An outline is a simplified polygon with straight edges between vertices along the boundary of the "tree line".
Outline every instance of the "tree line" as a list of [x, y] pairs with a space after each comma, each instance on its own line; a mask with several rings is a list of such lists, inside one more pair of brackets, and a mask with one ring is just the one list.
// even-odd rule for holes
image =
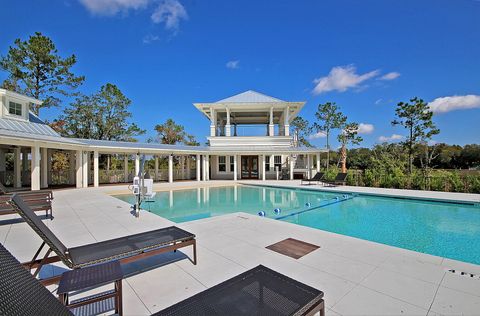
[[[0, 57], [0, 69], [7, 73], [7, 78], [1, 83], [0, 87], [26, 95], [43, 101], [42, 105], [32, 105], [31, 110], [37, 117], [42, 109], [61, 106], [63, 99], [68, 98], [73, 100], [67, 106], [63, 107], [63, 112], [60, 116], [49, 123], [51, 127], [63, 136], [67, 137], [122, 141], [137, 141], [137, 137], [147, 132], [131, 121], [132, 113], [128, 110], [132, 102], [114, 83], [107, 83], [101, 86], [98, 91], [86, 95], [78, 90], [85, 81], [85, 76], [74, 74], [72, 68], [78, 61], [74, 54], [63, 58], [59, 53], [54, 42], [48, 37], [38, 31], [26, 40], [16, 39], [5, 56]], [[164, 144], [174, 144], [181, 143], [195, 146], [199, 145], [194, 136], [186, 132], [184, 127], [176, 123], [171, 119], [167, 119], [164, 123], [155, 125], [154, 129], [157, 133], [156, 137], [148, 138], [149, 142], [160, 142]]]

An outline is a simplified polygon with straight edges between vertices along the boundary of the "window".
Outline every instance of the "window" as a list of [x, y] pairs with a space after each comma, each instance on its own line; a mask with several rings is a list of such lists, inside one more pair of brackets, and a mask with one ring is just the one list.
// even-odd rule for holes
[[22, 105], [18, 103], [10, 101], [9, 104], [9, 114], [21, 116], [22, 114]]
[[282, 166], [282, 157], [280, 156], [274, 156], [274, 166], [275, 170], [281, 170]]
[[226, 172], [226, 156], [219, 156], [218, 159], [218, 167], [219, 172]]
[[230, 171], [233, 172], [234, 172], [234, 156], [230, 156]]
[[270, 171], [270, 156], [265, 156], [265, 169], [267, 172]]

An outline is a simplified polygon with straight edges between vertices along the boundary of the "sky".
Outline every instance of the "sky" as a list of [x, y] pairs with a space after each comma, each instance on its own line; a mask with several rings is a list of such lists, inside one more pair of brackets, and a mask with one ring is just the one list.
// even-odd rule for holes
[[[154, 126], [170, 118], [181, 124], [203, 144], [209, 131], [209, 121], [191, 104], [197, 102], [213, 102], [250, 89], [288, 101], [307, 101], [300, 115], [311, 122], [315, 120], [314, 113], [320, 103], [336, 102], [350, 121], [360, 123], [360, 132], [364, 140], [361, 146], [371, 146], [377, 143], [401, 141], [406, 133], [403, 128], [391, 126], [396, 103], [418, 97], [427, 101], [434, 112], [434, 121], [441, 131], [432, 141], [461, 145], [480, 142], [480, 0], [330, 0], [293, 1], [277, 0], [262, 1], [188, 0], [73, 0], [19, 1], [3, 0], [2, 8], [2, 26], [0, 30], [0, 55], [4, 56], [16, 38], [26, 39], [37, 30], [53, 39], [61, 56], [76, 55], [78, 61], [72, 71], [78, 75], [85, 75], [86, 80], [79, 90], [86, 94], [97, 92], [102, 84], [115, 83], [132, 102], [133, 121], [148, 131], [142, 140], [154, 135]], [[61, 113], [61, 109], [41, 110], [41, 118], [52, 120]], [[318, 147], [325, 146], [324, 134], [311, 135], [311, 142]], [[6, 73], [0, 71], [0, 80], [6, 79]]]

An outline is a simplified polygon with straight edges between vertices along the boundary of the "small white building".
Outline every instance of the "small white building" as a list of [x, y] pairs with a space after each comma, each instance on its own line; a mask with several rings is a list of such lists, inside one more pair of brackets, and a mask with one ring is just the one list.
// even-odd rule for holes
[[[0, 88], [0, 183], [17, 187], [30, 186], [33, 191], [53, 185], [74, 185], [78, 187], [97, 186], [101, 183], [122, 182], [130, 182], [134, 174], [138, 174], [140, 159], [143, 155], [154, 162], [149, 174], [157, 181], [197, 180], [204, 181], [220, 179], [224, 180], [257, 179], [290, 179], [307, 176], [320, 169], [320, 153], [326, 150], [315, 148], [297, 147], [290, 129], [290, 124], [304, 106], [305, 102], [288, 102], [253, 91], [247, 91], [213, 103], [194, 103], [195, 107], [210, 120], [208, 146], [190, 146], [132, 142], [124, 142], [68, 138], [62, 137], [29, 110], [30, 104], [41, 104], [41, 101]], [[99, 170], [99, 155], [123, 155], [124, 162], [122, 170]], [[60, 175], [52, 171], [52, 155], [59, 151], [67, 154], [69, 167]], [[164, 170], [159, 163], [159, 158], [169, 162]], [[134, 161], [133, 167], [128, 168], [130, 159]]]

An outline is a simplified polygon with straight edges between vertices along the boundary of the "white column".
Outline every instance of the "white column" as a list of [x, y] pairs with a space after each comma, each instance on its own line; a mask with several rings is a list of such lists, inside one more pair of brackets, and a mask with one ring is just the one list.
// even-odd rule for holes
[[41, 148], [41, 166], [40, 170], [41, 174], [41, 188], [47, 188], [48, 186], [48, 149], [46, 148]]
[[82, 186], [85, 188], [89, 187], [88, 186], [88, 179], [89, 165], [88, 160], [89, 162], [89, 152], [85, 151], [83, 151], [82, 162]]
[[138, 176], [138, 174], [140, 170], [140, 155], [138, 152], [135, 156], [135, 175], [133, 176]]
[[27, 148], [22, 148], [22, 165], [21, 180], [22, 184], [26, 184], [28, 182], [26, 176], [27, 178], [28, 162], [28, 152]]
[[14, 148], [14, 186], [15, 188], [19, 188], [22, 186], [21, 179], [22, 162], [21, 159], [21, 149], [19, 148]]
[[199, 181], [201, 180], [201, 157], [198, 153], [196, 156], [196, 180]]
[[276, 171], [275, 168], [274, 155], [270, 155], [269, 168], [271, 172], [274, 171]]
[[191, 166], [190, 164], [191, 160], [191, 156], [187, 156], [185, 157], [186, 161], [186, 177], [189, 181], [190, 180], [191, 170]]
[[124, 182], [128, 183], [127, 182], [129, 181], [128, 176], [129, 178], [129, 156], [128, 154], [124, 154]]
[[0, 172], [2, 175], [2, 179], [1, 177], [0, 181], [4, 183], [5, 181], [6, 163], [5, 151], [4, 149], [0, 149]]
[[211, 120], [210, 129], [210, 136], [216, 136], [216, 119], [215, 110], [211, 108], [210, 109], [210, 116]]
[[208, 155], [206, 155], [206, 180], [208, 181], [210, 180], [209, 175], [210, 177], [210, 171], [209, 173], [210, 167], [210, 156]]
[[265, 155], [261, 155], [262, 167], [262, 181], [265, 181], [266, 179], [266, 162]]
[[155, 176], [154, 181], [158, 181], [158, 174], [159, 164], [159, 160], [157, 155], [155, 155]]
[[47, 188], [52, 182], [52, 167], [53, 153], [56, 151], [48, 149], [47, 152]]
[[79, 188], [83, 187], [83, 161], [82, 163], [83, 157], [83, 153], [81, 150], [77, 150], [76, 153], [76, 187]]
[[284, 114], [284, 132], [285, 136], [289, 136], [289, 106], [286, 107]]
[[317, 160], [316, 164], [316, 168], [317, 172], [320, 172], [320, 153], [317, 153], [316, 156], [316, 160]]
[[269, 136], [274, 136], [274, 131], [273, 114], [273, 107], [270, 108], [270, 113], [269, 130]]
[[98, 151], [94, 151], [93, 155], [94, 163], [94, 167], [93, 165], [94, 171], [94, 187], [98, 187], [99, 185], [99, 153]]
[[290, 180], [293, 180], [294, 178], [293, 169], [294, 171], [294, 160], [290, 155], [289, 159], [290, 165]]
[[202, 155], [202, 180], [205, 181], [206, 181], [206, 155]]
[[310, 179], [312, 177], [311, 172], [312, 167], [311, 166], [311, 157], [308, 153], [306, 156], [307, 160], [307, 177]]
[[231, 132], [230, 117], [230, 110], [227, 106], [226, 111], [227, 118], [226, 116], [225, 134], [227, 136], [231, 136]]
[[173, 155], [169, 155], [168, 158], [168, 182], [171, 183], [173, 182]]
[[238, 177], [237, 173], [238, 167], [237, 160], [237, 156], [235, 153], [234, 158], [234, 181], [237, 181], [237, 177]]
[[69, 151], [69, 183], [70, 185], [74, 185], [75, 183], [75, 169], [76, 171], [75, 162], [75, 151]]
[[31, 190], [40, 190], [41, 186], [40, 179], [40, 147], [37, 145], [31, 147]]

